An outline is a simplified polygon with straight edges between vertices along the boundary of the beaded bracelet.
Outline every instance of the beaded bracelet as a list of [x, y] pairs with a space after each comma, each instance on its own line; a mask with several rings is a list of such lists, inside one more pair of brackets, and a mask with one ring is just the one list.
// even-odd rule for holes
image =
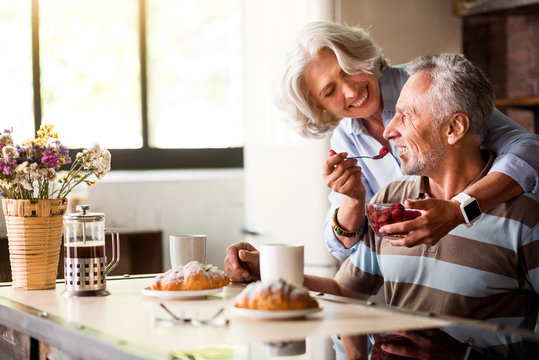
[[352, 238], [352, 237], [361, 236], [363, 235], [366, 229], [366, 222], [364, 226], [359, 229], [355, 231], [347, 231], [341, 228], [338, 223], [337, 220], [337, 215], [339, 208], [340, 207], [337, 207], [333, 215], [333, 226], [332, 226], [336, 234], [342, 236]]

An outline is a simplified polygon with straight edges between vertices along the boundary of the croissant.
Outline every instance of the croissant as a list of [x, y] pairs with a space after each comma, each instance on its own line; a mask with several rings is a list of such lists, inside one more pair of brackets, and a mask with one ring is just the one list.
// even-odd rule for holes
[[196, 261], [192, 261], [184, 265], [169, 270], [164, 273], [157, 276], [153, 281], [151, 285], [152, 290], [175, 291], [184, 291], [205, 290], [224, 287], [230, 284], [230, 280], [224, 271], [220, 270], [212, 265], [204, 265]]
[[291, 284], [281, 279], [277, 280], [251, 283], [239, 294], [235, 297], [235, 306], [241, 308], [260, 310], [295, 310], [313, 308], [318, 308], [318, 302], [304, 289]]

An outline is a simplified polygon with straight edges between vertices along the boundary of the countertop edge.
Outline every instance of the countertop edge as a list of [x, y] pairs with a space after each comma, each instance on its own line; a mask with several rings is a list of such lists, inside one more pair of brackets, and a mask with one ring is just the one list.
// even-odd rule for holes
[[36, 309], [0, 296], [0, 324], [50, 344], [69, 354], [82, 358], [130, 360], [155, 359], [169, 358], [169, 355], [162, 354], [158, 356], [155, 351], [126, 341], [82, 325], [67, 322], [56, 316], [42, 312]]

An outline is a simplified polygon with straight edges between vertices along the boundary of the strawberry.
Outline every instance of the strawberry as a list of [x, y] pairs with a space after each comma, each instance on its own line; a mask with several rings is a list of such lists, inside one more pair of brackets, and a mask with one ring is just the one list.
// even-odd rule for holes
[[420, 216], [421, 214], [421, 212], [416, 210], [409, 210], [405, 212], [405, 219], [403, 220], [411, 220], [416, 218]]
[[392, 210], [391, 208], [387, 208], [382, 211], [382, 215], [386, 217], [387, 219], [387, 221], [391, 221], [392, 217]]
[[396, 222], [399, 222], [405, 220], [405, 212], [406, 212], [404, 207], [402, 204], [398, 203], [399, 204], [394, 204], [390, 206], [391, 214], [392, 219]]
[[371, 223], [376, 224], [378, 221], [378, 219], [381, 214], [381, 213], [377, 211], [373, 211], [369, 217]]
[[382, 156], [388, 153], [389, 152], [388, 148], [384, 146], [385, 147], [382, 147], [379, 151], [379, 155]]
[[[400, 203], [394, 203], [383, 209], [371, 205], [367, 206], [367, 217], [371, 226], [374, 231], [378, 233], [380, 228], [385, 225], [391, 224], [414, 219], [420, 216], [421, 212], [417, 210], [411, 210], [407, 209]], [[405, 235], [403, 234], [390, 234], [393, 236]]]
[[381, 227], [383, 226], [391, 223], [389, 218], [383, 214], [378, 218], [378, 226]]

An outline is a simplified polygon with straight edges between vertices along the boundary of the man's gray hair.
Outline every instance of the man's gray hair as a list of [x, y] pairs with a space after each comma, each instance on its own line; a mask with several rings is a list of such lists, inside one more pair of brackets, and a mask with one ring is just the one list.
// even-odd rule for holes
[[494, 94], [492, 86], [482, 71], [463, 56], [456, 54], [439, 54], [418, 57], [407, 65], [407, 71], [410, 76], [421, 71], [427, 71], [432, 82], [427, 94], [432, 113], [438, 122], [436, 126], [441, 126], [444, 119], [458, 111], [467, 114], [470, 119], [470, 132], [476, 134], [481, 142], [490, 126], [494, 104]]
[[275, 95], [277, 107], [282, 111], [284, 118], [297, 126], [301, 134], [308, 137], [319, 137], [331, 131], [339, 124], [340, 118], [328, 112], [318, 109], [316, 101], [309, 92], [306, 85], [306, 70], [311, 59], [324, 49], [329, 49], [335, 54], [340, 66], [347, 74], [370, 73], [379, 77], [388, 64], [379, 47], [375, 45], [370, 36], [366, 31], [358, 27], [350, 27], [330, 22], [317, 21], [307, 24], [300, 32], [292, 47], [285, 58]]

